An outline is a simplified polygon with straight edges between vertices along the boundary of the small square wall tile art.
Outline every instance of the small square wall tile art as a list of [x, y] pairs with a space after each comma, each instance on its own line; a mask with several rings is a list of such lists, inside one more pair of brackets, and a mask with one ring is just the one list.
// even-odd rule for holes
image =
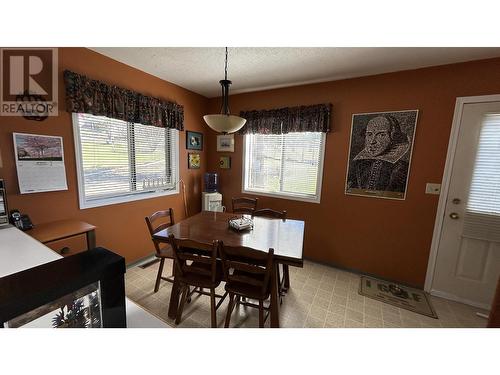
[[199, 169], [200, 167], [201, 162], [200, 155], [199, 153], [189, 153], [188, 156], [188, 168], [191, 169]]
[[231, 167], [231, 157], [227, 156], [221, 156], [219, 162], [219, 167], [222, 169], [230, 169]]

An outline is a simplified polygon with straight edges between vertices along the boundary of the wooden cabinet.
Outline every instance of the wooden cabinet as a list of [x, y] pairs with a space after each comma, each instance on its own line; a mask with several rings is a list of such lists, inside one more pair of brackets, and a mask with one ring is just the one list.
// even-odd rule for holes
[[68, 256], [76, 254], [83, 251], [87, 250], [87, 246], [86, 239], [85, 235], [74, 236], [69, 238], [58, 240], [46, 243], [45, 245], [55, 251], [59, 254], [63, 256]]
[[65, 256], [73, 255], [88, 249], [92, 249], [96, 247], [95, 234], [95, 226], [87, 223], [75, 220], [61, 220], [37, 225], [32, 229], [25, 232], [29, 235], [48, 246], [59, 254]]

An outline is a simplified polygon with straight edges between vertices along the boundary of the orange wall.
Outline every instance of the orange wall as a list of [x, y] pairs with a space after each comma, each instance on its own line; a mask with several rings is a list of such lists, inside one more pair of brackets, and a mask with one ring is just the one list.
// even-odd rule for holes
[[[306, 227], [304, 255], [308, 258], [419, 286], [423, 286], [432, 235], [438, 197], [424, 194], [425, 182], [441, 182], [456, 96], [500, 94], [500, 58], [481, 61], [415, 70], [347, 80], [235, 95], [231, 97], [231, 111], [236, 114], [241, 110], [273, 108], [329, 102], [333, 104], [332, 131], [327, 137], [321, 204], [307, 203], [283, 199], [260, 197], [260, 206], [288, 210], [290, 217], [306, 220]], [[109, 83], [182, 104], [185, 110], [185, 129], [205, 132], [201, 170], [188, 170], [185, 146], [185, 132], [180, 132], [180, 177], [186, 181], [190, 215], [200, 210], [201, 177], [206, 170], [217, 170], [220, 174], [225, 203], [229, 206], [231, 197], [241, 195], [242, 137], [236, 136], [235, 152], [227, 154], [232, 157], [232, 169], [223, 171], [218, 168], [218, 157], [224, 154], [215, 151], [216, 143], [215, 135], [203, 124], [202, 114], [219, 111], [219, 100], [206, 98], [84, 48], [60, 48], [59, 52], [60, 86], [59, 94], [60, 114], [40, 123], [17, 117], [0, 117], [0, 151], [3, 162], [0, 175], [7, 183], [10, 208], [17, 208], [29, 214], [35, 224], [66, 218], [76, 218], [97, 225], [97, 243], [123, 255], [129, 263], [153, 252], [144, 221], [145, 216], [158, 209], [173, 207], [178, 221], [184, 217], [181, 194], [83, 210], [79, 209], [71, 117], [65, 110], [62, 70], [69, 69]], [[397, 201], [344, 195], [344, 188], [352, 113], [406, 109], [420, 109], [406, 201]], [[64, 142], [68, 191], [19, 195], [13, 154], [12, 132], [21, 132], [63, 136]]]
[[[207, 99], [199, 95], [84, 48], [59, 48], [59, 95], [60, 111], [58, 117], [50, 117], [42, 122], [25, 120], [21, 117], [0, 117], [0, 149], [3, 165], [0, 169], [0, 177], [6, 180], [10, 208], [18, 208], [22, 212], [28, 213], [35, 224], [61, 219], [72, 218], [86, 221], [97, 226], [97, 244], [121, 254], [130, 262], [151, 254], [154, 250], [144, 221], [144, 217], [159, 209], [173, 207], [177, 221], [184, 217], [183, 203], [181, 194], [83, 210], [79, 210], [75, 157], [71, 115], [65, 111], [65, 97], [62, 73], [65, 68], [87, 75], [92, 78], [167, 100], [176, 102], [184, 106], [185, 116], [185, 129], [203, 132], [207, 131], [201, 119], [207, 108]], [[19, 195], [13, 149], [12, 132], [19, 132], [63, 136], [65, 162], [68, 186], [68, 191], [40, 193], [24, 195]], [[180, 157], [180, 177], [186, 182], [189, 210], [191, 214], [201, 210], [201, 177], [205, 171], [207, 150], [202, 151], [202, 165], [200, 170], [187, 170], [187, 152], [185, 148], [185, 132], [179, 132]]]
[[[441, 183], [456, 97], [500, 93], [500, 58], [482, 61], [458, 64], [331, 82], [249, 93], [231, 96], [230, 105], [232, 113], [237, 114], [241, 110], [264, 109], [329, 102], [333, 104], [332, 129], [327, 138], [321, 200], [321, 204], [310, 203], [259, 196], [259, 206], [288, 210], [289, 217], [305, 220], [306, 226], [304, 255], [308, 258], [422, 287], [424, 282], [438, 200], [438, 196], [424, 194], [426, 182]], [[344, 195], [344, 189], [352, 113], [418, 109], [419, 113], [406, 201], [399, 201]], [[231, 197], [241, 195], [242, 153], [243, 136], [235, 136], [235, 152], [226, 154], [232, 157], [232, 168], [228, 170], [217, 169], [218, 159], [223, 153], [213, 152], [216, 143], [215, 134], [211, 132], [209, 139], [211, 149], [208, 168], [219, 172], [225, 204], [229, 206]], [[211, 112], [219, 112], [219, 99], [211, 99]]]

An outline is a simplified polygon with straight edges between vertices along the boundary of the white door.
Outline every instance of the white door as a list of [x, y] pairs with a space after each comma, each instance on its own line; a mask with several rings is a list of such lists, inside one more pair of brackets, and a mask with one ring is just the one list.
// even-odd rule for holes
[[488, 309], [491, 304], [500, 271], [500, 102], [464, 104], [461, 120], [457, 146], [453, 162], [453, 166], [438, 249], [432, 289], [436, 294], [479, 307]]

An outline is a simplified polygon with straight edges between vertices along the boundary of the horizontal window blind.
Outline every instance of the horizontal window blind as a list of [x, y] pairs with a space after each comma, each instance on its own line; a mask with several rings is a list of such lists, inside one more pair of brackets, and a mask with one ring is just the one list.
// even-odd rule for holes
[[95, 116], [88, 114], [76, 114], [79, 138], [77, 142], [80, 146], [81, 180], [83, 184], [84, 197], [85, 201], [90, 201], [149, 192], [163, 191], [175, 188], [176, 165], [174, 157], [177, 147], [174, 141], [176, 130], [162, 128], [146, 125], [127, 123], [123, 121], [100, 116]]
[[483, 239], [493, 241], [500, 241], [500, 114], [487, 114], [483, 119], [470, 189], [464, 221], [464, 226], [463, 235], [469, 237]]
[[251, 134], [245, 136], [245, 190], [266, 193], [270, 193], [314, 199], [319, 197], [322, 160], [325, 137], [324, 133], [314, 132], [304, 132], [300, 133], [291, 133], [275, 135]]
[[135, 169], [132, 175], [133, 179], [137, 181], [137, 191], [154, 191], [163, 188], [169, 187], [174, 184], [172, 170], [174, 167], [173, 163], [170, 163], [172, 146], [172, 136], [173, 130], [166, 130], [162, 128], [146, 125], [134, 124], [133, 129], [134, 133], [135, 153]]

